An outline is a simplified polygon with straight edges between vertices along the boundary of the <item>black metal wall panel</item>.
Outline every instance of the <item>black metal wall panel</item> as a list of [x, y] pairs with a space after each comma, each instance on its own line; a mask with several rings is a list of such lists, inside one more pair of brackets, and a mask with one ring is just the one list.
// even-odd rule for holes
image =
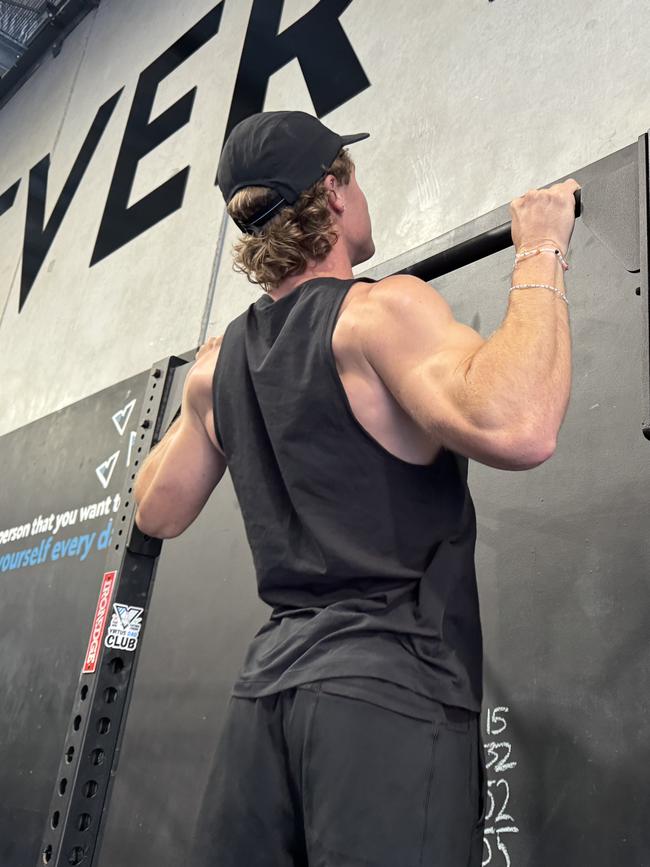
[[[0, 866], [25, 867], [36, 863], [76, 687], [89, 637], [113, 523], [115, 498], [120, 490], [134, 450], [132, 434], [139, 415], [139, 400], [149, 373], [132, 378], [0, 438], [1, 485], [0, 490], [0, 532], [29, 524], [29, 534], [0, 543], [0, 802]], [[82, 509], [108, 500], [108, 511], [93, 517]], [[57, 528], [57, 516], [71, 512], [73, 519]], [[33, 520], [42, 517], [41, 530]]]
[[[471, 462], [469, 480], [479, 520], [477, 563], [486, 649], [484, 738], [488, 744], [492, 804], [487, 826], [484, 864], [507, 865], [506, 848], [513, 865], [650, 865], [650, 832], [645, 818], [650, 804], [646, 775], [650, 750], [650, 669], [648, 583], [650, 556], [646, 514], [650, 481], [650, 445], [641, 432], [643, 398], [643, 299], [635, 293], [640, 275], [627, 273], [579, 221], [571, 245], [571, 269], [566, 276], [572, 328], [574, 373], [571, 401], [553, 459], [532, 471], [506, 474]], [[485, 337], [496, 329], [503, 316], [513, 252], [505, 251], [436, 281], [461, 320], [477, 324]], [[487, 717], [501, 706], [503, 722]]]

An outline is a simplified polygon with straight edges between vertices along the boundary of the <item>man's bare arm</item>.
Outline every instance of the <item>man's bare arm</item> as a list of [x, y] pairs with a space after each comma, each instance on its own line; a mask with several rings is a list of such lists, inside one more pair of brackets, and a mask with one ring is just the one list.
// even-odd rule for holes
[[173, 439], [180, 425], [181, 420], [180, 415], [170, 426], [162, 438], [153, 448], [147, 456], [137, 474], [134, 485], [134, 498], [138, 504], [141, 502], [146, 492], [152, 483], [162, 459]]
[[194, 521], [225, 472], [226, 459], [213, 443], [207, 428], [213, 420], [211, 385], [220, 340], [212, 339], [197, 354], [198, 359], [185, 380], [180, 416], [145, 461], [136, 479], [134, 493], [137, 504], [136, 524], [144, 533], [159, 538], [171, 538], [180, 534]]
[[[358, 326], [365, 356], [405, 411], [434, 439], [450, 449], [492, 467], [513, 470], [529, 469], [550, 458], [555, 448], [558, 431], [565, 414], [570, 392], [570, 335], [566, 303], [543, 287], [512, 292], [502, 326], [486, 341], [475, 330], [455, 320], [450, 307], [438, 292], [415, 277], [399, 276], [386, 279], [372, 288]], [[563, 288], [561, 268], [551, 256], [538, 256], [517, 267], [517, 282], [544, 282]]]

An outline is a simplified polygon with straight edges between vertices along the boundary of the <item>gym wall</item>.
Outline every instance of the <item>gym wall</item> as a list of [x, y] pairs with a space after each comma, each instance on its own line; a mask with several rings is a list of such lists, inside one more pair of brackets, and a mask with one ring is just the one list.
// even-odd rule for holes
[[648, 126], [647, 85], [650, 61], [646, 46], [650, 20], [643, 0], [523, 3], [512, 0], [410, 0], [407, 4], [373, 0], [223, 0], [219, 3], [103, 0], [66, 39], [58, 56], [49, 55], [0, 110], [0, 372], [3, 397], [0, 434], [4, 434], [149, 368], [157, 359], [198, 346], [208, 336], [220, 334], [228, 322], [259, 296], [259, 289], [232, 272], [229, 249], [235, 235], [214, 178], [224, 134], [237, 120], [258, 109], [298, 109], [314, 112], [338, 132], [370, 131], [371, 138], [352, 147], [360, 182], [369, 199], [377, 249], [376, 265], [636, 140]]

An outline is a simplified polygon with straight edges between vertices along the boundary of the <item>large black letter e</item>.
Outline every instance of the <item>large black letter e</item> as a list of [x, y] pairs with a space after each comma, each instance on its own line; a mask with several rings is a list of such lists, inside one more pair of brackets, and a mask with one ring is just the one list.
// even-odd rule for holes
[[151, 122], [149, 118], [158, 86], [163, 79], [179, 66], [218, 32], [224, 3], [220, 2], [145, 69], [139, 78], [90, 263], [91, 267], [181, 207], [190, 167], [187, 166], [135, 203], [128, 204], [139, 161], [189, 121], [197, 88], [193, 88]]

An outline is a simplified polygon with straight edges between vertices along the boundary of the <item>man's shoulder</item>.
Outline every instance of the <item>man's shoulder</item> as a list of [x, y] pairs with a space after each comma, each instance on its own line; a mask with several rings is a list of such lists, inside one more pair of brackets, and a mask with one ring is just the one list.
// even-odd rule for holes
[[356, 291], [350, 311], [368, 320], [373, 311], [381, 315], [387, 315], [391, 316], [400, 315], [405, 309], [424, 300], [430, 302], [431, 297], [438, 294], [431, 285], [416, 277], [406, 274], [394, 274], [372, 282], [360, 283], [355, 284]]

